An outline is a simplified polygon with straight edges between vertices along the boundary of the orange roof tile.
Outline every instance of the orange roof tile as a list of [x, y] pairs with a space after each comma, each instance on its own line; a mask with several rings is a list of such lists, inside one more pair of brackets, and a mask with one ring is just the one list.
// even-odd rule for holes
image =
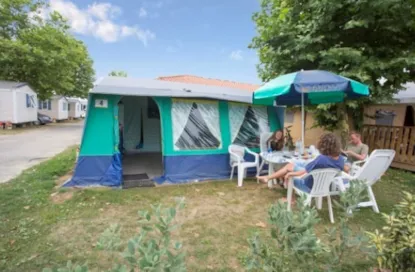
[[260, 85], [246, 83], [242, 83], [225, 80], [206, 78], [190, 75], [178, 75], [174, 76], [166, 76], [158, 77], [157, 80], [171, 81], [174, 82], [188, 83], [206, 85], [222, 87], [234, 88], [242, 90], [253, 91], [254, 91], [260, 87]]

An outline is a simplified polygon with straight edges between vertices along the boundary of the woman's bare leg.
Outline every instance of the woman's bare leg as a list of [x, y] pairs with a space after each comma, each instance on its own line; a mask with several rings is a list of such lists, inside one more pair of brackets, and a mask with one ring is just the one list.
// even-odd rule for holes
[[292, 172], [294, 169], [294, 164], [290, 163], [289, 163], [276, 172], [271, 175], [263, 176], [259, 176], [257, 177], [259, 181], [263, 183], [267, 183], [269, 179], [276, 179], [280, 178], [284, 176], [289, 172]]

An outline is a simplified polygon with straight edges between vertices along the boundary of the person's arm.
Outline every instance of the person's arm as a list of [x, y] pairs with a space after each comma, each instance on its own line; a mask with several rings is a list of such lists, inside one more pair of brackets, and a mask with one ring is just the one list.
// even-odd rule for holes
[[357, 160], [362, 161], [360, 160], [365, 160], [367, 156], [367, 150], [362, 150], [362, 154], [358, 154], [352, 151], [346, 151], [346, 154], [350, 156], [351, 156]]
[[350, 169], [351, 169], [349, 165], [345, 164], [343, 170], [343, 172], [348, 173], [349, 173]]

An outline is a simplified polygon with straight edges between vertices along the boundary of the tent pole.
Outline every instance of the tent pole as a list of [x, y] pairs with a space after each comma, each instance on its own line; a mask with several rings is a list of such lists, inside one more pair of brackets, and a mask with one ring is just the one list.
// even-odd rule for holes
[[304, 100], [304, 92], [301, 92], [301, 101], [302, 117], [302, 146], [302, 150], [300, 150], [300, 152], [304, 152], [305, 147], [304, 143], [305, 139], [305, 117]]

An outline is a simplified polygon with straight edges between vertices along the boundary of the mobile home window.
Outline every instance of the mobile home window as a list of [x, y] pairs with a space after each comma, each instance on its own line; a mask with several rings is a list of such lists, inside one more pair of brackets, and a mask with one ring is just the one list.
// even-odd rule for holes
[[42, 100], [44, 101], [39, 100], [38, 103], [38, 109], [43, 110], [41, 109], [46, 110], [51, 110], [51, 100]]
[[229, 103], [229, 113], [231, 132], [231, 139], [232, 143], [244, 146], [251, 148], [259, 148], [260, 144], [260, 135], [265, 132], [269, 132], [270, 130], [269, 122], [268, 118], [267, 107], [263, 106], [252, 106], [244, 104], [234, 103]]
[[35, 96], [33, 95], [26, 94], [26, 107], [29, 108], [36, 108]]
[[214, 101], [196, 101], [179, 100], [173, 99], [172, 108], [173, 144], [175, 150], [190, 150], [213, 149], [220, 148], [222, 144], [221, 140], [221, 136], [219, 116], [219, 109], [218, 102]]
[[66, 111], [69, 109], [68, 103], [64, 102], [62, 104], [63, 109], [61, 110]]
[[376, 119], [376, 125], [387, 126], [393, 126], [394, 119], [396, 114], [392, 111], [389, 111], [377, 110], [375, 115]]

